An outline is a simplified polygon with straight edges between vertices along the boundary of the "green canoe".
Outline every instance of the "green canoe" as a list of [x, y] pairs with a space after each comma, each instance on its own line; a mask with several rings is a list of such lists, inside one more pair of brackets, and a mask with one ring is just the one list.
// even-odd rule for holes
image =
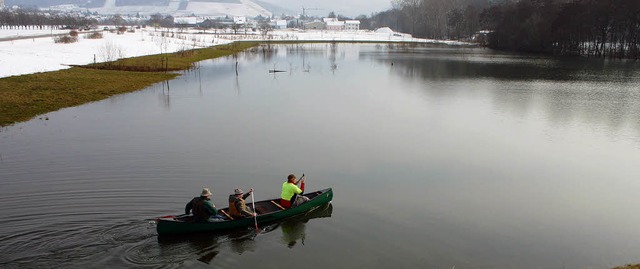
[[[166, 216], [157, 219], [157, 233], [160, 235], [218, 231], [241, 228], [254, 227], [254, 218], [243, 218], [231, 220], [226, 217], [224, 221], [214, 222], [193, 222], [193, 215], [180, 215], [178, 216]], [[255, 202], [255, 211], [258, 212], [257, 219], [258, 225], [280, 220], [313, 210], [331, 201], [333, 196], [332, 188], [322, 190], [305, 194], [303, 194], [311, 200], [299, 206], [283, 210], [278, 206], [280, 198]], [[223, 208], [222, 211], [228, 212], [228, 208]], [[251, 203], [247, 205], [251, 208]]]

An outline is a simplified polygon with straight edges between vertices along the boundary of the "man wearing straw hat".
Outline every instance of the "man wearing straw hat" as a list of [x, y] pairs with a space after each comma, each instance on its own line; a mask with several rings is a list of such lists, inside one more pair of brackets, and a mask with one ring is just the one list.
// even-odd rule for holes
[[195, 197], [186, 205], [185, 210], [185, 214], [189, 214], [191, 210], [193, 212], [194, 220], [197, 222], [215, 222], [224, 220], [222, 216], [217, 215], [217, 210], [212, 202], [210, 198], [212, 194], [208, 188], [203, 188], [200, 197]]
[[250, 189], [248, 193], [244, 194], [242, 190], [238, 188], [234, 190], [234, 194], [229, 195], [229, 213], [233, 218], [253, 217], [257, 215], [251, 209], [246, 206], [245, 200], [248, 196], [252, 194], [253, 190], [254, 189]]

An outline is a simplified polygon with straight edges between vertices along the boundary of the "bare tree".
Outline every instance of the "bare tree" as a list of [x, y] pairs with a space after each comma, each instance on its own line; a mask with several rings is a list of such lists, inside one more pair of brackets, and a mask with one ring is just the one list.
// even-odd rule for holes
[[121, 58], [125, 57], [125, 55], [123, 49], [112, 42], [105, 42], [101, 48], [100, 46], [99, 53], [100, 56], [104, 62], [112, 62]]
[[420, 19], [421, 16], [419, 8], [424, 0], [393, 0], [392, 5], [396, 7], [401, 7], [400, 9], [407, 15], [410, 22], [410, 33], [415, 36], [416, 30], [416, 25]]

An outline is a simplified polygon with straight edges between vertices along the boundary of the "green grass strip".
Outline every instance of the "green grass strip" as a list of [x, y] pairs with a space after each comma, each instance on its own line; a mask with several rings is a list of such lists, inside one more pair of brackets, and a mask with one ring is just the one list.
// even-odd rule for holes
[[[257, 43], [239, 42], [232, 44], [188, 51], [177, 52], [172, 54], [154, 55], [123, 59], [115, 62], [78, 67], [57, 71], [0, 78], [0, 126], [7, 126], [22, 121], [26, 121], [36, 116], [68, 107], [76, 106], [89, 102], [102, 100], [114, 95], [140, 90], [156, 83], [175, 78], [179, 74], [163, 72], [165, 71], [186, 70], [192, 68], [193, 63], [204, 60], [233, 54], [258, 44]], [[165, 65], [156, 65], [160, 61], [164, 61]]]
[[151, 72], [158, 72], [182, 70], [190, 69], [193, 65], [193, 63], [208, 59], [216, 58], [233, 54], [258, 44], [254, 42], [236, 42], [231, 44], [217, 46], [210, 48], [199, 49], [180, 51], [175, 53], [150, 55], [123, 59], [113, 62], [100, 63], [83, 66], [85, 68], [91, 68], [113, 70]]

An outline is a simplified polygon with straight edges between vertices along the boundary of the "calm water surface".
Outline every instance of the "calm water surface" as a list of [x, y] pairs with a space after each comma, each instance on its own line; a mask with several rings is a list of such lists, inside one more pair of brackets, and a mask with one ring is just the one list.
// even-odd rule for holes
[[[477, 48], [413, 47], [366, 44], [307, 44], [256, 48], [233, 57], [206, 61], [177, 79], [137, 92], [43, 115], [39, 118], [2, 129], [0, 143], [0, 268], [156, 267], [161, 268], [284, 268], [286, 263], [310, 268], [586, 268], [603, 268], [640, 262], [640, 168], [640, 64], [586, 59], [563, 59], [499, 53]], [[255, 189], [256, 200], [277, 197], [287, 173], [306, 174], [308, 191], [332, 186], [336, 195], [331, 206], [311, 215], [268, 226], [258, 235], [250, 231], [159, 239], [151, 218], [182, 212], [185, 204], [205, 186], [212, 187], [214, 203], [225, 208], [227, 196], [236, 187]], [[285, 71], [271, 74], [270, 69]]]

